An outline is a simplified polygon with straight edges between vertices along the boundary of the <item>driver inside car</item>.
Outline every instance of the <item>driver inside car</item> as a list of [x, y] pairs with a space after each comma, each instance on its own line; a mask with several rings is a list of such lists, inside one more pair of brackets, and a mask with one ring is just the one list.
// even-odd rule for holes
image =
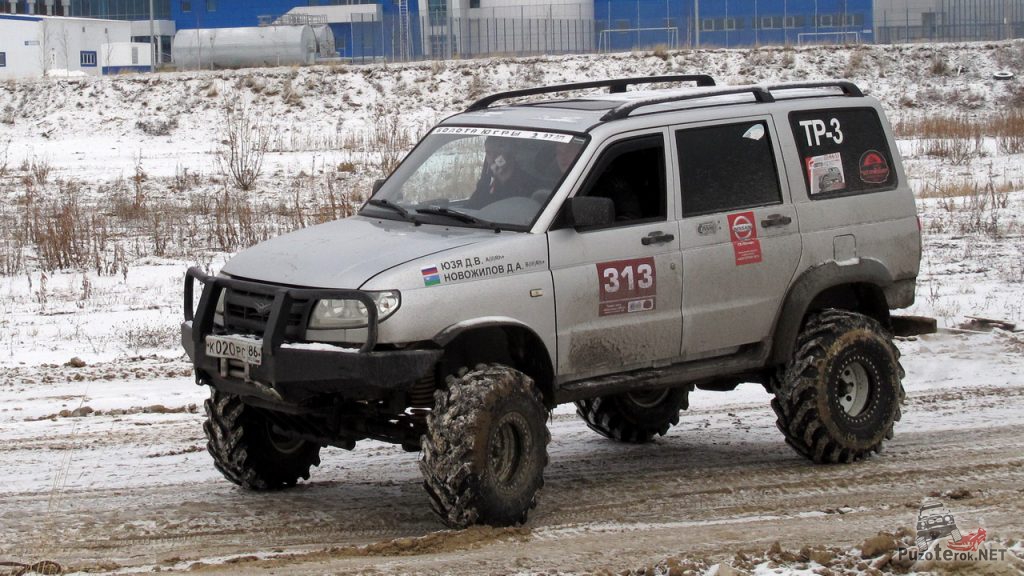
[[530, 198], [533, 193], [544, 186], [537, 178], [527, 172], [519, 163], [515, 150], [515, 139], [491, 136], [484, 141], [485, 154], [484, 163], [474, 193], [466, 203], [465, 207], [478, 209], [501, 200], [516, 197]]

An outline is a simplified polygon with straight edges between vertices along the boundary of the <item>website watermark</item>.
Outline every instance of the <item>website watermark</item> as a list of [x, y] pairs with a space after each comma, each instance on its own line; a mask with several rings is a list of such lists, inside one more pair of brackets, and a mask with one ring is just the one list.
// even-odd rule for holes
[[896, 558], [901, 560], [954, 562], [973, 561], [993, 561], [1000, 562], [1007, 560], [1007, 549], [992, 547], [987, 541], [987, 532], [982, 526], [965, 533], [959, 527], [954, 516], [941, 501], [933, 499], [925, 499], [919, 509], [915, 525], [915, 546], [899, 548], [896, 552]]

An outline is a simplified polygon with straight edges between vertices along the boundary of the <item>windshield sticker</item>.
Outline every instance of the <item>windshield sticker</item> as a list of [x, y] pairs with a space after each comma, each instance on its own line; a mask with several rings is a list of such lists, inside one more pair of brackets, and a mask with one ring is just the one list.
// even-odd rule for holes
[[845, 176], [840, 153], [833, 153], [824, 155], [811, 157], [806, 160], [811, 195], [842, 190], [846, 188]]
[[735, 266], [738, 266], [763, 262], [760, 242], [757, 235], [754, 212], [749, 211], [741, 213], [727, 215], [731, 239], [734, 249]]
[[863, 182], [873, 184], [879, 184], [884, 183], [888, 180], [890, 172], [888, 164], [884, 156], [878, 150], [867, 150], [861, 157], [859, 162], [860, 178]]
[[596, 264], [599, 284], [599, 316], [651, 311], [656, 308], [656, 266], [653, 257], [614, 261]]
[[511, 129], [484, 128], [476, 127], [441, 126], [435, 129], [432, 134], [447, 135], [490, 136], [568, 143], [572, 141], [573, 136], [569, 134], [564, 134]]
[[441, 283], [441, 279], [438, 273], [438, 270], [436, 266], [431, 266], [429, 267], [425, 267], [421, 269], [424, 285], [428, 287], [436, 285]]

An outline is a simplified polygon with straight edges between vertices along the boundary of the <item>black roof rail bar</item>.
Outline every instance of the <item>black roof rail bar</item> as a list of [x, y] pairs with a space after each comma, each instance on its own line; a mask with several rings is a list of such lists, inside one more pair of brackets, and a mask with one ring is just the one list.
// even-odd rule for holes
[[841, 80], [833, 80], [831, 81], [823, 81], [801, 82], [771, 85], [767, 87], [769, 91], [777, 91], [795, 89], [834, 88], [840, 88], [844, 96], [853, 97], [862, 97], [864, 94], [857, 85], [849, 81]]
[[655, 105], [690, 100], [708, 98], [726, 95], [745, 94], [752, 94], [758, 103], [770, 103], [775, 101], [774, 97], [762, 86], [727, 88], [664, 97], [633, 101], [622, 104], [611, 110], [601, 117], [601, 121], [607, 121], [620, 119], [628, 117], [632, 112], [639, 108]]
[[672, 82], [696, 82], [697, 86], [702, 87], [716, 86], [715, 81], [711, 76], [703, 74], [693, 74], [691, 75], [668, 75], [624, 78], [564, 84], [507, 91], [488, 95], [472, 103], [466, 110], [467, 112], [485, 109], [494, 102], [513, 98], [541, 94], [562, 92], [595, 88], [608, 87], [611, 93], [620, 93], [626, 91], [627, 86], [632, 85]]

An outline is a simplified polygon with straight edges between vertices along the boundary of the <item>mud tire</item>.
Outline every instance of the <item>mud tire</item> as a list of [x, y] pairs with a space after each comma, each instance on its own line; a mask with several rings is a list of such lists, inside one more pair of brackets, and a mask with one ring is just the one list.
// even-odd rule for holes
[[319, 465], [320, 445], [306, 441], [283, 438], [275, 434], [268, 418], [258, 409], [244, 404], [238, 396], [211, 389], [211, 397], [204, 402], [207, 418], [203, 426], [207, 439], [207, 450], [213, 458], [215, 466], [228, 480], [245, 488], [258, 491], [275, 490], [294, 486], [299, 479], [308, 480], [310, 467]]
[[514, 369], [501, 365], [479, 365], [472, 371], [460, 370], [461, 375], [448, 377], [445, 388], [435, 392], [435, 406], [427, 421], [427, 434], [423, 437], [420, 467], [433, 510], [449, 528], [462, 528], [475, 524], [507, 526], [525, 522], [529, 511], [536, 506], [537, 494], [544, 484], [543, 471], [548, 461], [547, 447], [550, 437], [546, 424], [548, 413], [541, 395], [529, 377]]
[[590, 429], [607, 438], [618, 441], [637, 444], [649, 442], [657, 435], [664, 436], [670, 427], [678, 423], [680, 410], [688, 409], [688, 388], [675, 388], [645, 393], [626, 393], [581, 400], [575, 402], [577, 415], [582, 418]]
[[[777, 425], [792, 448], [816, 463], [848, 463], [881, 451], [883, 442], [893, 437], [893, 425], [902, 418], [900, 406], [906, 397], [901, 381], [905, 373], [899, 361], [900, 354], [890, 335], [877, 321], [861, 314], [828, 308], [811, 316], [797, 339], [793, 360], [775, 377], [775, 396], [771, 404], [777, 415]], [[866, 388], [851, 405], [857, 407], [851, 411], [843, 406], [842, 401], [851, 402], [850, 385], [851, 371], [859, 372]]]

